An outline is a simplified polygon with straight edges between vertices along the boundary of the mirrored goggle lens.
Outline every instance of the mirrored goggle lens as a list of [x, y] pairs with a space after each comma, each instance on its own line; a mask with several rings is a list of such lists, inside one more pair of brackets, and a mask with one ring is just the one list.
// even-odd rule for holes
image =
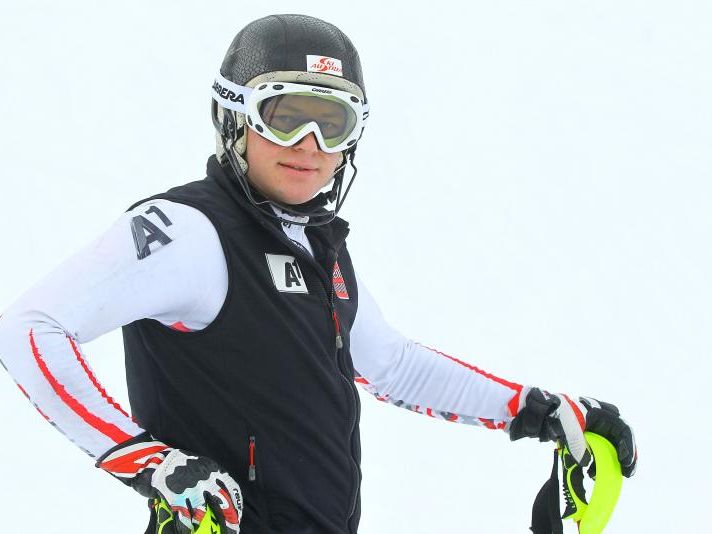
[[318, 126], [326, 145], [330, 148], [337, 146], [350, 136], [357, 124], [357, 116], [354, 110], [340, 98], [329, 95], [315, 95], [311, 93], [294, 93], [271, 96], [258, 104], [258, 109], [261, 119], [275, 136], [284, 141], [288, 141], [296, 137], [304, 126], [314, 121]]

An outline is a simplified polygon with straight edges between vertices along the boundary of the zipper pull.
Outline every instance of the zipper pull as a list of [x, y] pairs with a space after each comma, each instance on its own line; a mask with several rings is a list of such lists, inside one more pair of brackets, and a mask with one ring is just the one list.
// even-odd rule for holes
[[249, 447], [249, 460], [248, 481], [256, 481], [256, 468], [254, 459], [255, 451], [255, 437], [250, 435], [249, 442], [250, 440]]
[[335, 308], [333, 311], [333, 318], [335, 327], [336, 335], [336, 348], [339, 349], [343, 348], [343, 342], [340, 330], [340, 327], [338, 318]]

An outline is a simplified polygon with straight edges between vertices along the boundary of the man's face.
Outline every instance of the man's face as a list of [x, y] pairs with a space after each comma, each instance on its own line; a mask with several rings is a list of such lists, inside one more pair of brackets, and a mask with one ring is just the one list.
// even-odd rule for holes
[[313, 133], [309, 134], [298, 143], [289, 147], [282, 147], [264, 138], [247, 127], [246, 157], [248, 165], [247, 177], [252, 185], [267, 198], [286, 204], [294, 205], [303, 203], [311, 199], [326, 185], [330, 182], [335, 170], [342, 160], [341, 153], [326, 153], [321, 151]]

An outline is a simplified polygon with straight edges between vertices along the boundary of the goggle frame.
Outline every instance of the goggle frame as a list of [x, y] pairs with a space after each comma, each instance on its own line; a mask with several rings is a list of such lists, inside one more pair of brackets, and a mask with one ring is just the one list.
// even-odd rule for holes
[[[245, 105], [246, 122], [248, 127], [266, 139], [280, 146], [287, 147], [295, 145], [308, 135], [313, 133], [321, 150], [327, 153], [333, 153], [342, 152], [351, 148], [357, 143], [363, 132], [368, 114], [368, 104], [364, 103], [358, 96], [348, 92], [315, 85], [285, 82], [268, 82], [263, 83], [252, 89]], [[351, 132], [339, 143], [331, 147], [328, 146], [319, 126], [315, 120], [305, 123], [294, 136], [285, 140], [273, 133], [261, 116], [259, 110], [260, 103], [276, 95], [297, 94], [309, 93], [315, 97], [328, 96], [330, 101], [337, 99], [342, 105], [346, 105], [354, 112], [356, 121]]]

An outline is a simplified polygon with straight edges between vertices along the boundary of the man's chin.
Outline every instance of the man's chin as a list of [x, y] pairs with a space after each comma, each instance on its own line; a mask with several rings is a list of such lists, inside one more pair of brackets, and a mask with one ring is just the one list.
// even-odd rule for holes
[[308, 202], [313, 199], [316, 193], [311, 196], [307, 196], [287, 195], [283, 197], [283, 200], [280, 200], [280, 203], [293, 207], [298, 207]]

